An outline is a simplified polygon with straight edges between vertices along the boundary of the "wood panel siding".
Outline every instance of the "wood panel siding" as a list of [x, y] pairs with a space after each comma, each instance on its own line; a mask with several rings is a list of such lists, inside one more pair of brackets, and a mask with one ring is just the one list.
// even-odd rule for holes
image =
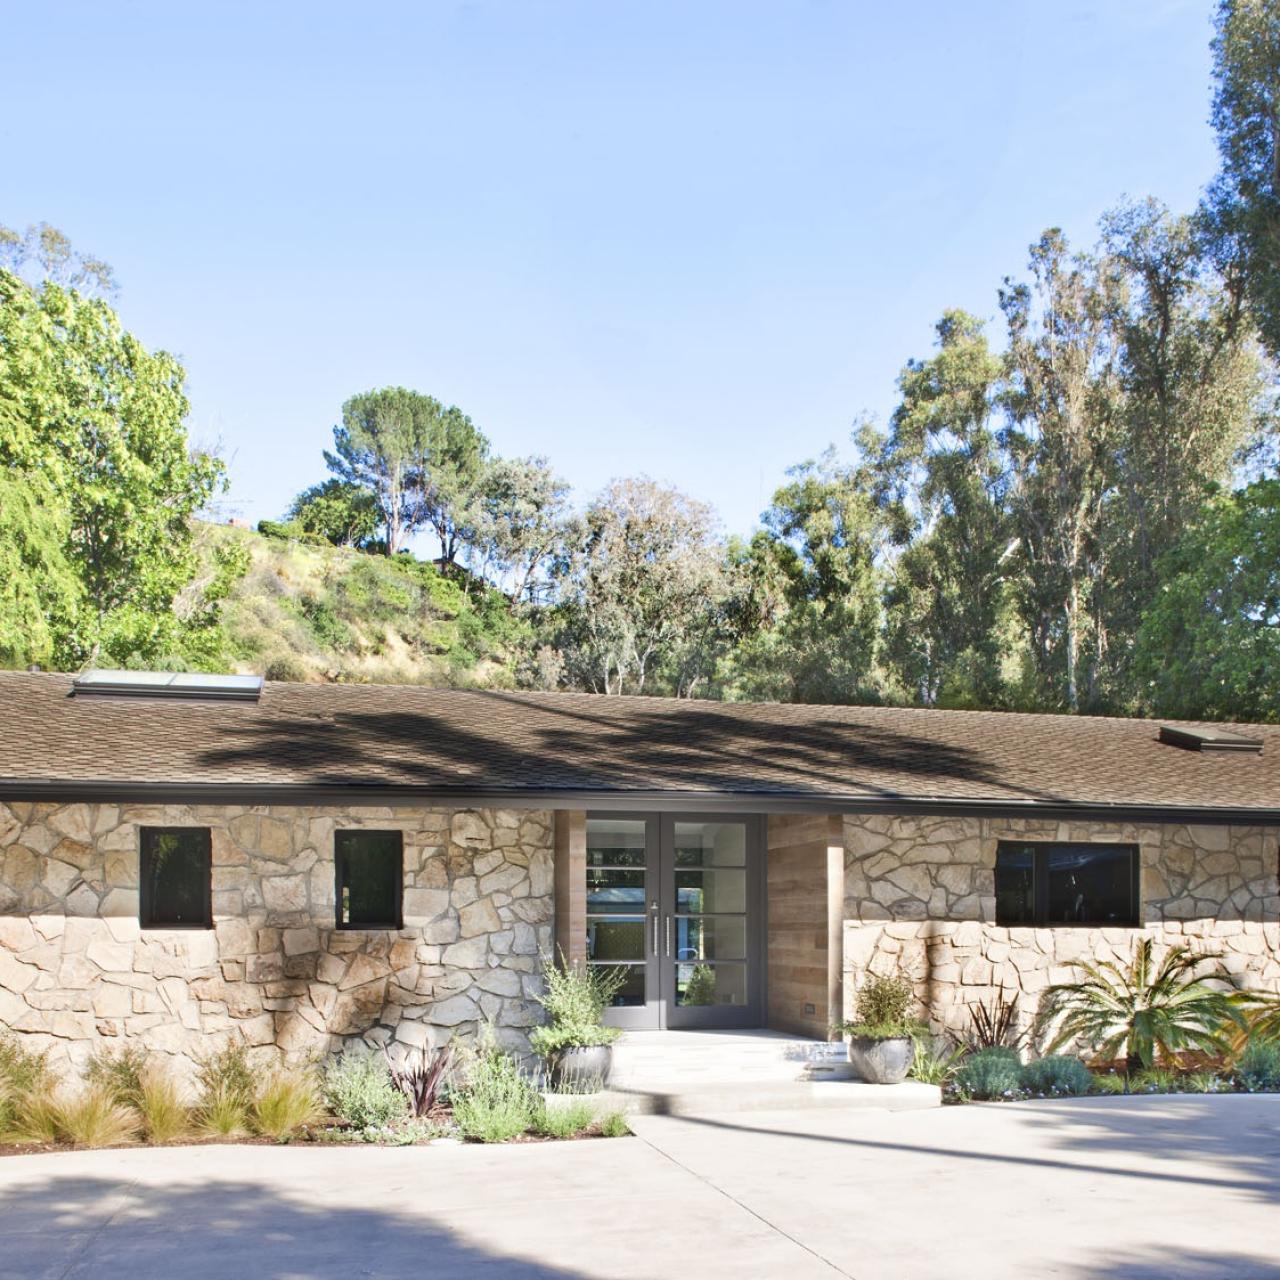
[[842, 827], [839, 815], [783, 814], [769, 817], [766, 876], [767, 892], [767, 1026], [777, 1030], [823, 1039], [828, 1038], [830, 1025], [841, 1017], [841, 939], [843, 926], [844, 862]]
[[584, 810], [557, 810], [555, 814], [554, 847], [554, 913], [557, 962], [562, 955], [570, 968], [577, 968], [585, 964], [587, 937], [586, 901], [586, 815]]

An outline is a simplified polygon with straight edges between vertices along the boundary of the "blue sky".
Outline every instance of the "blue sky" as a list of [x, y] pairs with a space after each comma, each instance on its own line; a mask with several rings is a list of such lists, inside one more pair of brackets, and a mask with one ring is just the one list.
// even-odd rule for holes
[[1127, 192], [1189, 210], [1216, 163], [1208, 117], [1211, 0], [922, 3], [503, 2], [391, 4], [47, 3], [8, 7], [0, 98], [0, 223], [51, 222], [116, 267], [125, 324], [186, 360], [195, 437], [221, 441], [232, 470], [231, 507], [251, 520], [278, 515], [296, 490], [324, 476], [322, 453], [347, 395], [381, 384], [402, 383], [463, 407], [504, 454], [546, 453], [583, 498], [616, 475], [649, 473], [717, 506], [729, 531], [748, 533], [788, 466], [840, 442], [862, 410], [887, 416], [904, 359], [928, 353], [935, 319], [949, 305], [994, 317], [999, 280], [1024, 268], [1027, 244], [1050, 224], [1090, 243], [1098, 215]]

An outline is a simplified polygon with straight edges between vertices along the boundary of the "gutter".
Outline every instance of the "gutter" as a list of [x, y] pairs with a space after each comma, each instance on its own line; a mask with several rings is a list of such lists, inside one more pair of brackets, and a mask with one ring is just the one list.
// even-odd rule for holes
[[750, 791], [698, 791], [543, 788], [444, 787], [350, 783], [281, 784], [273, 783], [151, 783], [97, 780], [80, 781], [0, 779], [0, 802], [309, 806], [411, 806], [457, 808], [588, 809], [595, 811], [629, 811], [731, 813], [744, 814], [807, 813], [909, 816], [959, 816], [1112, 822], [1178, 823], [1280, 827], [1280, 809], [1078, 802], [1049, 799], [964, 799], [929, 796]]

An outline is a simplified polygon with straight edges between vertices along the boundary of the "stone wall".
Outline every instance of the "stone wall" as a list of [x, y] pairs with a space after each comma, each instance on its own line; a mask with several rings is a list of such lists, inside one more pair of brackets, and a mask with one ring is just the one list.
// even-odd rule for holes
[[[1277, 882], [1279, 832], [1269, 828], [1203, 825], [1055, 822], [1028, 819], [926, 818], [845, 815], [844, 826], [846, 855], [844, 964], [847, 1013], [851, 1013], [856, 987], [867, 973], [888, 973], [900, 966], [912, 977], [937, 1031], [967, 1032], [972, 1004], [1017, 994], [1023, 1025], [1033, 1020], [1041, 991], [1052, 983], [1072, 980], [1078, 958], [1128, 960], [1140, 935], [1221, 954], [1223, 966], [1244, 986], [1280, 991], [1280, 886]], [[1137, 843], [1141, 859], [1141, 928], [1009, 928], [995, 925], [994, 870], [997, 842], [1002, 839]]]
[[[553, 910], [551, 814], [544, 812], [387, 808], [65, 805], [0, 803], [0, 1024], [27, 1034], [74, 1062], [98, 1044], [128, 1039], [184, 1059], [234, 1035], [295, 1060], [361, 1040], [373, 1046], [435, 1046], [490, 1021], [506, 1045], [527, 1049], [527, 1028], [537, 1021], [542, 953], [550, 952]], [[213, 930], [139, 929], [139, 827], [187, 825], [211, 827]], [[403, 929], [340, 931], [335, 926], [334, 830], [359, 827], [402, 830], [404, 845]]]

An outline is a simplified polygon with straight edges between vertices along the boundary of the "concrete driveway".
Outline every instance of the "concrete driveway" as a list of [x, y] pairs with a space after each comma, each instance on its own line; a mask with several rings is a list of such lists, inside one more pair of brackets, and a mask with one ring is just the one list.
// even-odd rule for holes
[[268, 1277], [530, 1277], [536, 1280], [849, 1276], [869, 1280], [927, 1277], [1127, 1277], [1133, 1280], [1280, 1278], [1280, 1096], [1086, 1100], [961, 1108], [909, 1113], [743, 1113], [698, 1119], [638, 1117], [636, 1139], [493, 1148], [440, 1146], [419, 1149], [210, 1147], [0, 1158], [0, 1277]]

